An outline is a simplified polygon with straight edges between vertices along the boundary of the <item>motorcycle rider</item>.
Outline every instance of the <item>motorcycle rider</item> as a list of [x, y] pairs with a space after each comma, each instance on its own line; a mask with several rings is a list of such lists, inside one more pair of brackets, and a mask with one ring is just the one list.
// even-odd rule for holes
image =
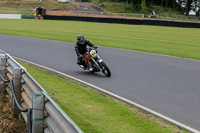
[[[77, 37], [77, 41], [75, 45], [75, 49], [77, 56], [77, 64], [85, 70], [86, 68], [85, 62], [83, 60], [84, 56], [87, 51], [87, 46], [94, 47], [92, 48], [97, 48], [97, 46], [94, 46], [89, 40], [85, 39], [86, 38], [82, 35], [78, 35]], [[91, 72], [92, 71], [91, 69], [93, 68], [90, 68]]]

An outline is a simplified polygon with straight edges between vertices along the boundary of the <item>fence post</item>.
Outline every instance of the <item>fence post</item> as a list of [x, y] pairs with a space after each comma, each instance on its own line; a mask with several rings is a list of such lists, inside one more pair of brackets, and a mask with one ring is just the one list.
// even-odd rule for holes
[[[22, 73], [21, 75], [22, 71], [21, 68], [14, 68], [13, 71], [13, 83], [15, 94], [19, 104], [21, 104], [21, 83]], [[12, 98], [13, 104], [12, 103], [13, 107], [13, 117], [15, 118], [19, 118], [19, 115], [21, 111], [19, 110], [14, 100], [14, 98]]]
[[44, 131], [44, 95], [40, 93], [33, 93], [32, 100], [32, 104], [33, 102], [32, 107], [33, 108], [32, 115], [32, 132], [35, 133], [43, 133]]
[[[5, 79], [6, 75], [5, 77], [6, 74], [6, 55], [4, 54], [0, 54], [0, 72]], [[6, 89], [5, 90], [5, 85], [4, 81], [0, 78], [0, 93], [4, 93]]]

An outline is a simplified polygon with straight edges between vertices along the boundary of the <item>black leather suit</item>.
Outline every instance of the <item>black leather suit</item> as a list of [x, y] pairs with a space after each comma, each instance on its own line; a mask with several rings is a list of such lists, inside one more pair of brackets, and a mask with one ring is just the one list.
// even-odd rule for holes
[[83, 44], [79, 44], [78, 41], [75, 45], [75, 49], [77, 56], [77, 64], [80, 65], [86, 65], [83, 63], [85, 62], [81, 60], [83, 59], [85, 53], [87, 52], [87, 48], [86, 50], [87, 46], [94, 47], [95, 47], [90, 41], [85, 39], [85, 43]]

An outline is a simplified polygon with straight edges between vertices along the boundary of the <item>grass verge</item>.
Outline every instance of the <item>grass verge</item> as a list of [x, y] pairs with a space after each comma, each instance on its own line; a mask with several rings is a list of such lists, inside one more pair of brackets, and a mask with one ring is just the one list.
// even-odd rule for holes
[[32, 65], [24, 62], [18, 61], [21, 65], [25, 67], [32, 76], [37, 80], [39, 84], [43, 86], [55, 100], [59, 105], [73, 120], [84, 132], [88, 132], [97, 133], [103, 132], [110, 133], [110, 132], [121, 133], [121, 132], [126, 133], [134, 132], [135, 133], [158, 132], [171, 133], [175, 132], [179, 133], [184, 131], [160, 119], [128, 105], [122, 102], [112, 98], [93, 89], [89, 87], [62, 76], [59, 75], [52, 72], [47, 71], [43, 69], [35, 67]]
[[19, 8], [14, 8], [4, 7], [0, 7], [0, 14], [31, 14], [33, 10], [29, 9]]
[[82, 34], [93, 43], [96, 45], [119, 48], [135, 50], [143, 51], [162, 54], [195, 59], [200, 59], [200, 39], [199, 35], [200, 33], [200, 29], [190, 28], [182, 28], [168, 27], [136, 25], [110, 24], [85, 22], [67, 21], [37, 20], [18, 20], [0, 19], [0, 34], [4, 34], [40, 38], [56, 40], [72, 42], [75, 42], [78, 34]]
[[6, 0], [2, 0], [4, 1], [0, 1], [1, 7], [4, 7], [17, 8], [15, 9], [20, 8], [29, 9], [33, 9], [37, 7], [44, 7], [48, 9], [64, 9], [70, 4], [66, 3], [68, 4], [64, 3], [58, 3], [58, 1], [56, 0], [52, 0], [48, 2], [42, 1], [33, 0], [27, 1], [28, 0], [23, 1], [19, 0], [20, 1], [16, 1], [8, 0], [10, 1]]

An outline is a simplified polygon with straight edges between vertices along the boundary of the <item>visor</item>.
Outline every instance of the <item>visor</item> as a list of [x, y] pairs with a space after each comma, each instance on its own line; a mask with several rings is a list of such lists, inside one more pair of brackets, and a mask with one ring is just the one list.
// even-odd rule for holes
[[84, 44], [85, 43], [85, 39], [80, 39], [77, 41], [81, 44]]

